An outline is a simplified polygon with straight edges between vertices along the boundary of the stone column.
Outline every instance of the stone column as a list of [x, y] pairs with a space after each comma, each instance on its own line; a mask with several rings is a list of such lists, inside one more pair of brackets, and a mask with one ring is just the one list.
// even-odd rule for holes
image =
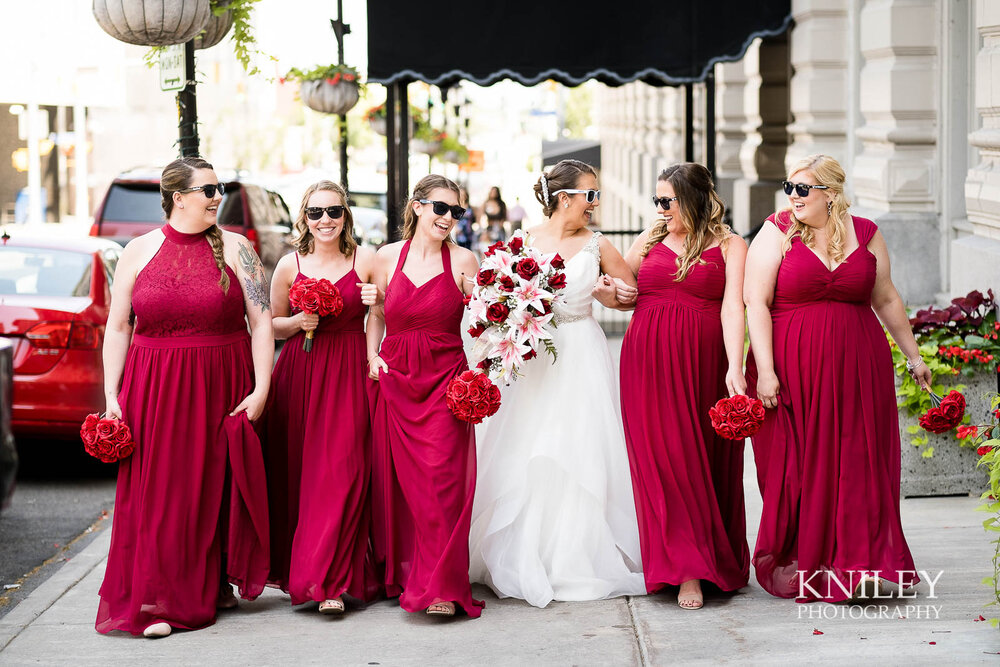
[[740, 151], [746, 138], [744, 127], [747, 123], [744, 101], [746, 90], [746, 76], [742, 60], [737, 62], [723, 63], [716, 66], [716, 189], [732, 215], [734, 182], [743, 176]]
[[940, 234], [937, 218], [936, 168], [939, 158], [936, 144], [938, 113], [938, 11], [935, 0], [865, 0], [859, 15], [861, 51], [865, 61], [860, 73], [860, 109], [864, 123], [855, 133], [862, 143], [861, 153], [855, 161], [852, 177], [855, 191], [854, 214], [872, 218], [879, 226], [888, 245], [894, 282], [905, 302], [916, 304], [931, 302], [941, 287], [940, 264]]
[[757, 41], [748, 50], [743, 60], [747, 80], [745, 91], [744, 105], [747, 121], [744, 127], [746, 138], [741, 148], [740, 157], [744, 177], [735, 181], [733, 197], [733, 226], [738, 233], [747, 233], [774, 211], [775, 194], [785, 175], [784, 165], [788, 139], [789, 93], [788, 33], [780, 36]]
[[790, 58], [794, 73], [791, 78], [789, 97], [793, 122], [788, 128], [792, 141], [785, 158], [786, 168], [803, 157], [819, 153], [830, 155], [843, 164], [847, 165], [847, 111], [849, 102], [848, 87], [848, 18], [849, 0], [792, 0], [792, 10], [795, 26], [790, 35]]
[[974, 7], [976, 29], [983, 43], [976, 56], [974, 86], [975, 107], [982, 124], [980, 128], [970, 134], [969, 141], [973, 151], [978, 150], [977, 165], [969, 170], [965, 187], [967, 214], [973, 233], [951, 243], [951, 292], [962, 296], [973, 289], [985, 290], [991, 288], [1000, 295], [1000, 4], [992, 0], [977, 0]]

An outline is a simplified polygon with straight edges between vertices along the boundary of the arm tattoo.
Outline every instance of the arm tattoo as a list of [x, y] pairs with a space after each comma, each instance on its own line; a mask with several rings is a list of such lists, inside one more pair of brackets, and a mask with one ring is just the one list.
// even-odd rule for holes
[[269, 288], [261, 262], [248, 243], [240, 243], [239, 259], [244, 272], [250, 277], [244, 278], [245, 291], [251, 302], [259, 306], [264, 313], [270, 310]]

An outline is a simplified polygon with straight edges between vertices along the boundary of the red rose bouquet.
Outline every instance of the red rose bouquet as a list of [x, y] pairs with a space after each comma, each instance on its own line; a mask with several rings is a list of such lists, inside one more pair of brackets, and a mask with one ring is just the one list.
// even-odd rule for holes
[[458, 419], [475, 424], [481, 423], [484, 419], [496, 413], [500, 405], [500, 392], [498, 388], [489, 378], [486, 374], [472, 370], [467, 370], [457, 376], [450, 382], [446, 396], [446, 402], [449, 408]]
[[487, 249], [468, 304], [472, 322], [469, 333], [475, 340], [471, 353], [471, 361], [495, 382], [502, 379], [507, 383], [517, 378], [524, 363], [536, 356], [543, 347], [555, 359], [557, 355], [549, 330], [556, 325], [552, 320], [552, 303], [557, 302], [566, 284], [563, 261], [558, 254], [543, 253], [527, 244], [524, 230], [517, 230], [505, 244], [498, 242]]
[[[340, 314], [343, 308], [343, 300], [339, 289], [329, 281], [325, 279], [306, 278], [293, 284], [289, 292], [289, 301], [292, 308], [311, 314], [322, 316], [331, 315], [336, 316]], [[307, 331], [302, 349], [307, 352], [311, 351], [315, 331]]]
[[966, 402], [963, 394], [952, 389], [943, 399], [932, 392], [931, 397], [932, 406], [919, 420], [919, 425], [924, 429], [933, 433], [945, 433], [960, 424], [965, 414]]
[[80, 433], [86, 452], [103, 462], [110, 463], [125, 459], [134, 452], [134, 442], [129, 428], [122, 420], [102, 418], [95, 413], [87, 416], [82, 425]]
[[709, 410], [712, 426], [721, 437], [732, 440], [741, 440], [757, 433], [761, 426], [766, 412], [761, 401], [744, 395], [736, 395], [731, 397], [721, 399]]

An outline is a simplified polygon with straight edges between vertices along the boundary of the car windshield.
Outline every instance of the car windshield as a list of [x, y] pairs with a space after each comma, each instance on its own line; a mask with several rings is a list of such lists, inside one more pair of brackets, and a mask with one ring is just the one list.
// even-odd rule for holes
[[41, 248], [0, 246], [0, 295], [77, 296], [88, 296], [90, 292], [91, 273], [93, 260], [91, 255], [87, 253]]
[[164, 216], [160, 203], [161, 199], [158, 186], [154, 184], [124, 184], [114, 183], [109, 189], [103, 211], [102, 217], [104, 221], [119, 222], [158, 223], [163, 222]]

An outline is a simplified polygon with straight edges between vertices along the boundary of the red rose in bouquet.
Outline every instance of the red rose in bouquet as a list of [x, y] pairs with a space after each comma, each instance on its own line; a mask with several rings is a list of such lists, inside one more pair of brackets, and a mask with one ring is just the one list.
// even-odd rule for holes
[[557, 270], [562, 270], [566, 267], [564, 261], [558, 253], [557, 253], [550, 263], [552, 267]]
[[518, 275], [526, 280], [530, 280], [541, 271], [537, 262], [533, 259], [529, 257], [521, 260], [517, 264], [516, 271]]
[[496, 280], [496, 271], [491, 269], [485, 269], [477, 272], [476, 280], [479, 286], [487, 286], [493, 284]]
[[509, 313], [509, 308], [503, 303], [496, 302], [487, 307], [486, 316], [489, 321], [496, 323], [500, 323], [505, 321]]
[[556, 273], [547, 280], [549, 288], [554, 289], [562, 289], [566, 287], [566, 278], [564, 273]]
[[503, 276], [496, 282], [500, 290], [506, 292], [511, 292], [516, 286], [512, 278], [508, 276]]
[[[339, 289], [329, 281], [325, 279], [306, 278], [293, 284], [289, 291], [289, 301], [292, 308], [311, 314], [316, 314], [322, 317], [329, 315], [336, 316], [341, 313], [344, 303]], [[311, 351], [315, 331], [308, 331], [302, 348], [307, 352]]]
[[468, 334], [473, 338], [477, 338], [483, 334], [486, 330], [486, 326], [480, 322], [478, 322], [472, 326], [468, 330]]
[[471, 370], [467, 370], [457, 376], [450, 382], [446, 394], [446, 404], [451, 411], [458, 419], [475, 424], [481, 423], [484, 419], [496, 413], [500, 405], [500, 392], [486, 374]]
[[519, 236], [513, 236], [508, 243], [508, 247], [511, 253], [515, 255], [519, 254], [523, 246], [523, 237]]
[[758, 433], [764, 418], [764, 411], [763, 404], [757, 399], [752, 399], [743, 395], [737, 395], [732, 397], [720, 399], [709, 411], [712, 426], [721, 437], [732, 440], [740, 440]]
[[129, 428], [122, 420], [101, 418], [96, 414], [91, 414], [86, 418], [81, 426], [81, 438], [86, 452], [104, 462], [110, 463], [125, 459], [134, 452], [134, 442]]
[[923, 429], [936, 434], [944, 433], [956, 427], [962, 420], [964, 416], [966, 404], [964, 395], [952, 389], [943, 399], [931, 393], [932, 406], [919, 420], [919, 424]]

